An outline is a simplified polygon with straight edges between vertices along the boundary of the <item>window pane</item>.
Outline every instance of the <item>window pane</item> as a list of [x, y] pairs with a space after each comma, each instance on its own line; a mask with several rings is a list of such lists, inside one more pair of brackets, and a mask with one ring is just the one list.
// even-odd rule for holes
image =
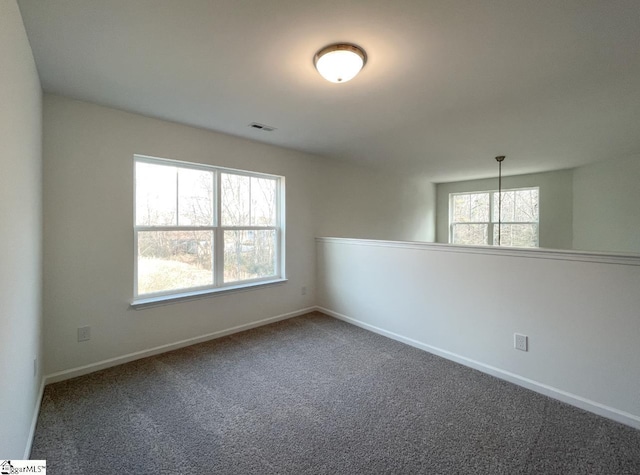
[[178, 190], [179, 226], [213, 226], [213, 172], [181, 168], [178, 171]]
[[251, 202], [251, 226], [276, 226], [276, 180], [271, 179], [257, 178], [252, 177], [250, 182]]
[[232, 282], [253, 279], [275, 275], [276, 241], [276, 230], [250, 230], [248, 231], [224, 231], [224, 282]]
[[472, 193], [468, 194], [453, 195], [453, 222], [487, 222], [489, 219], [489, 193]]
[[169, 290], [185, 289], [213, 284], [212, 257], [213, 231], [139, 231], [138, 236], [138, 295]]
[[[522, 190], [515, 190], [502, 192], [502, 210], [501, 221], [505, 222], [535, 222], [539, 221], [538, 189], [524, 189]], [[498, 214], [499, 192], [494, 192], [494, 202], [495, 204], [492, 218], [494, 222], [498, 222]]]
[[519, 190], [515, 192], [515, 200], [514, 221], [519, 222], [539, 222], [539, 198], [538, 189], [531, 189], [529, 190]]
[[488, 245], [488, 224], [453, 224], [453, 230], [452, 243], [456, 244], [475, 245]]
[[177, 188], [176, 183], [177, 171], [176, 167], [137, 162], [136, 167], [136, 225], [157, 226], [176, 225], [176, 200]]
[[[501, 238], [500, 245], [510, 247], [538, 247], [538, 224], [501, 224]], [[494, 244], [498, 245], [498, 226], [494, 224]]]
[[[501, 221], [514, 221], [514, 203], [515, 191], [502, 191], [502, 198]], [[499, 218], [500, 193], [494, 192], [493, 222], [497, 222]]]
[[221, 202], [222, 226], [250, 226], [250, 177], [225, 173], [221, 173]]
[[452, 222], [466, 222], [470, 221], [470, 195], [466, 194], [462, 195], [454, 195], [452, 202], [453, 207]]
[[489, 203], [490, 197], [489, 193], [482, 193], [478, 194], [470, 194], [471, 220], [475, 222], [487, 222], [489, 219]]

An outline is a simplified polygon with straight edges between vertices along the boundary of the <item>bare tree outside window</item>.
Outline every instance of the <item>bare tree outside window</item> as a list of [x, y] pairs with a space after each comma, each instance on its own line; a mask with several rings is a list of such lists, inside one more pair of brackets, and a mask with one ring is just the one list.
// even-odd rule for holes
[[224, 282], [250, 280], [274, 274], [275, 270], [276, 233], [274, 227], [276, 223], [276, 196], [277, 182], [272, 179], [259, 178], [221, 173], [222, 191], [221, 201], [222, 209], [222, 226], [224, 230]]
[[280, 240], [282, 236], [279, 225], [280, 178], [202, 166], [193, 167], [165, 160], [136, 157], [135, 223], [136, 249], [136, 295], [163, 294], [179, 291], [223, 287], [228, 284], [278, 277]]
[[493, 245], [498, 242], [498, 229], [500, 228], [500, 240], [501, 246], [514, 247], [537, 247], [539, 232], [539, 188], [534, 188], [507, 190], [502, 192], [502, 215], [500, 227], [497, 226], [498, 214], [499, 193], [495, 191], [450, 194], [450, 242], [455, 244], [476, 245]]

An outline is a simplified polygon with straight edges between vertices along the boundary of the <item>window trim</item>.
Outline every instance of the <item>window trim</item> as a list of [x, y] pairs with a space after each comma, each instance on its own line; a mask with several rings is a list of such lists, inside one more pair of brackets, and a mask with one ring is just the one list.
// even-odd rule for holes
[[149, 297], [144, 296], [130, 300], [130, 307], [136, 310], [170, 304], [229, 294], [269, 287], [286, 283], [289, 279], [283, 278], [257, 282], [251, 281], [242, 281], [242, 284], [232, 286], [189, 291], [167, 295], [159, 295], [153, 294], [155, 296]]
[[[481, 244], [484, 246], [498, 247], [493, 241], [494, 229], [498, 222], [493, 220], [493, 212], [496, 205], [494, 195], [499, 190], [480, 190], [457, 192], [449, 193], [448, 212], [449, 216], [448, 237], [448, 244], [463, 245], [466, 244], [453, 243], [453, 229], [455, 224], [474, 225], [472, 224], [487, 225], [487, 244]], [[482, 193], [489, 193], [489, 221], [484, 221], [457, 223], [453, 223], [453, 208], [452, 204], [454, 196], [474, 194], [479, 194]], [[536, 225], [536, 245], [532, 247], [528, 248], [509, 246], [499, 246], [505, 247], [521, 249], [540, 248], [540, 186], [527, 186], [515, 188], [503, 189], [502, 192], [534, 190], [538, 190], [538, 221], [509, 221], [501, 220], [501, 225], [522, 224], [527, 224]]]
[[[277, 175], [164, 158], [134, 154], [133, 159], [133, 214], [134, 254], [133, 297], [130, 303], [132, 308], [138, 308], [232, 292], [267, 286], [286, 282], [285, 247], [285, 177]], [[163, 226], [137, 226], [136, 179], [136, 163], [145, 163], [212, 172], [214, 180], [214, 223], [210, 226], [181, 226], [177, 225]], [[174, 231], [177, 230], [211, 231], [213, 235], [212, 252], [213, 263], [212, 268], [213, 284], [209, 285], [142, 294], [138, 294], [138, 234], [142, 231]], [[276, 221], [274, 226], [222, 226], [221, 197], [221, 173], [227, 173], [256, 178], [268, 178], [276, 181]], [[269, 230], [275, 231], [275, 274], [263, 277], [225, 283], [223, 278], [224, 268], [224, 246], [217, 243], [224, 243], [224, 232], [232, 230], [262, 231]]]

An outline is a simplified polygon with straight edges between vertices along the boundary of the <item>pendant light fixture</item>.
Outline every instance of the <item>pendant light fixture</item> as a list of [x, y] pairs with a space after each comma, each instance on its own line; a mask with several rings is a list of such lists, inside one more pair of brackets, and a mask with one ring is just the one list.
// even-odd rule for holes
[[506, 157], [504, 156], [497, 156], [495, 158], [499, 165], [499, 171], [498, 182], [499, 186], [498, 195], [498, 234], [497, 245], [500, 246], [501, 244], [501, 220], [502, 198], [502, 173], [501, 171], [502, 163]]
[[341, 43], [327, 46], [318, 51], [314, 57], [314, 65], [322, 77], [333, 83], [344, 83], [354, 78], [364, 66], [367, 58], [365, 51], [353, 44]]

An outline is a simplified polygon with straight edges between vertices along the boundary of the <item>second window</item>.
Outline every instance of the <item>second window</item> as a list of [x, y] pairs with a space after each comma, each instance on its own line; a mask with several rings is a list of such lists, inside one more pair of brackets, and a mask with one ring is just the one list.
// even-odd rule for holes
[[539, 247], [539, 188], [526, 188], [506, 190], [502, 191], [502, 202], [500, 219], [498, 213], [500, 198], [498, 191], [490, 191], [450, 194], [449, 206], [450, 216], [449, 242], [455, 244], [478, 245], [498, 245], [498, 231], [500, 227], [500, 245], [512, 247]]

